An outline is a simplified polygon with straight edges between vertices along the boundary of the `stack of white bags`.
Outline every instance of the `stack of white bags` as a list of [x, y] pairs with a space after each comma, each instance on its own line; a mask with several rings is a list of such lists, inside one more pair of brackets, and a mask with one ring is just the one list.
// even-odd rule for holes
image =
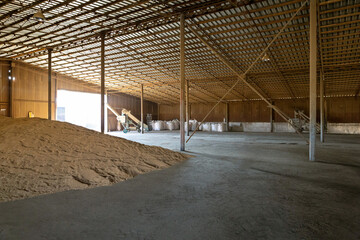
[[152, 126], [152, 128], [154, 131], [158, 131], [165, 130], [165, 122], [160, 120], [156, 120], [158, 121], [153, 121], [151, 122]]
[[[163, 121], [159, 120], [151, 122], [152, 126], [153, 131], [169, 130], [171, 131], [180, 129], [180, 124], [179, 120], [175, 119], [176, 120], [168, 121]], [[198, 131], [218, 132], [222, 132], [226, 131], [226, 123], [222, 122], [205, 122], [199, 127]], [[189, 124], [190, 131], [195, 131], [199, 124], [200, 123], [196, 120], [191, 120], [190, 119]], [[186, 122], [184, 123], [185, 131], [187, 131], [187, 124]]]

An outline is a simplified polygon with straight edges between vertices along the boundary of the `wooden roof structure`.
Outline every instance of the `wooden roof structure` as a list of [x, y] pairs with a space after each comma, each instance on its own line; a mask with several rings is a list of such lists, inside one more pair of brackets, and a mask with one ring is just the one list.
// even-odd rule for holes
[[[179, 103], [180, 86], [179, 43], [180, 39], [179, 19], [181, 12], [185, 15], [186, 23], [195, 29], [230, 62], [242, 72], [253, 62], [272, 39], [298, 9], [305, 0], [116, 0], [5, 0], [0, 3], [0, 57], [23, 61], [43, 68], [47, 67], [47, 49], [52, 48], [52, 70], [70, 76], [90, 84], [100, 85], [100, 35], [105, 33], [105, 74], [106, 90], [113, 92], [120, 92], [140, 97], [140, 84], [144, 84], [144, 93], [147, 100], [159, 103]], [[325, 96], [358, 96], [360, 91], [360, 0], [318, 0], [318, 71], [324, 74]], [[308, 2], [266, 53], [266, 58], [257, 62], [246, 76], [247, 81], [256, 89], [269, 99], [305, 98], [309, 96], [309, 7]], [[186, 28], [186, 78], [190, 83], [190, 102], [217, 102], [238, 79], [233, 72], [210, 51], [190, 30]], [[247, 100], [258, 99], [257, 95], [241, 82], [227, 96], [225, 100]], [[45, 21], [34, 20], [33, 15], [40, 10], [44, 13]]]

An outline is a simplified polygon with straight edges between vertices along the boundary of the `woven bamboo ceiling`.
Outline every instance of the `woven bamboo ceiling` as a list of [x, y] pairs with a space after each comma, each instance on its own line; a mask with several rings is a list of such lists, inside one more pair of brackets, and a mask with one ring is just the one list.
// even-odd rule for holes
[[[106, 31], [105, 47], [106, 89], [112, 92], [121, 92], [136, 96], [140, 96], [140, 84], [144, 84], [145, 99], [160, 103], [178, 103], [180, 89], [179, 72], [179, 15], [184, 12], [187, 24], [195, 29], [221, 54], [241, 71], [245, 71], [266, 46], [297, 10], [305, 0], [227, 0], [61, 0], [6, 0], [0, 2], [0, 57], [23, 61], [41, 67], [47, 68], [47, 48], [53, 48], [52, 66], [55, 71], [91, 84], [100, 85], [100, 33]], [[360, 0], [319, 0], [318, 5], [318, 71], [324, 73], [325, 85], [326, 96], [359, 96], [360, 85]], [[307, 3], [267, 52], [270, 61], [258, 61], [246, 77], [253, 87], [270, 99], [295, 98], [309, 97], [309, 4]], [[237, 80], [235, 74], [229, 69], [187, 28], [186, 33], [186, 79], [190, 81], [190, 102], [213, 102], [218, 100], [231, 86]], [[225, 100], [248, 100], [259, 98], [249, 88], [239, 83]], [[47, 20], [39, 21], [31, 17], [41, 9]]]

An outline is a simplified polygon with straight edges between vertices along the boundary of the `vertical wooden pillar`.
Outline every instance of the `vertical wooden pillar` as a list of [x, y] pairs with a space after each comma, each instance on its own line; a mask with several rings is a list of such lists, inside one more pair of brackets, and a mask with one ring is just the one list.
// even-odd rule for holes
[[324, 76], [322, 72], [320, 72], [320, 141], [323, 142], [324, 142]]
[[157, 107], [157, 112], [158, 116], [157, 114], [157, 120], [160, 120], [160, 105], [158, 102]]
[[190, 128], [189, 129], [190, 123], [189, 125], [190, 115], [190, 111], [189, 94], [189, 80], [187, 80], [186, 83], [186, 122], [187, 128], [186, 135], [189, 136]]
[[327, 99], [325, 98], [323, 102], [324, 106], [324, 129], [327, 129], [327, 124], [328, 112], [327, 108], [328, 109], [327, 103]]
[[102, 32], [101, 35], [101, 133], [104, 133], [105, 127], [105, 121], [104, 117], [105, 109], [104, 103], [105, 89], [105, 32]]
[[12, 95], [13, 91], [12, 92], [13, 86], [13, 65], [12, 61], [9, 61], [9, 70], [8, 74], [9, 86], [9, 103], [8, 112], [9, 110], [8, 115], [9, 117], [13, 117], [12, 108], [13, 110], [12, 101], [13, 103], [12, 99]]
[[184, 124], [185, 116], [184, 111], [185, 106], [184, 102], [185, 88], [185, 17], [183, 13], [182, 13], [180, 17], [180, 84], [181, 82], [180, 89], [180, 151], [185, 151], [185, 137]]
[[108, 91], [109, 90], [105, 89], [104, 102], [104, 132], [109, 132], [108, 114], [108, 110], [107, 106], [108, 100]]
[[316, 117], [317, 93], [316, 89], [317, 81], [317, 14], [316, 10], [317, 8], [316, 4], [317, 0], [310, 0], [310, 85], [310, 94], [309, 92], [310, 100], [310, 115], [309, 138], [309, 161], [315, 161], [316, 134]]
[[226, 127], [226, 131], [229, 131], [229, 104], [227, 101], [225, 104], [225, 119]]
[[51, 64], [52, 56], [52, 49], [50, 48], [46, 49], [48, 50], [48, 119], [51, 120], [52, 116], [52, 96], [51, 92], [52, 88], [51, 84], [52, 82], [52, 75], [51, 77], [52, 71], [51, 67], [52, 63]]
[[[270, 132], [273, 133], [274, 131], [274, 110], [271, 106], [270, 111]], [[274, 105], [274, 103], [272, 100], [271, 104]]]
[[143, 88], [143, 84], [141, 84], [141, 133], [144, 134], [144, 109], [143, 96], [143, 92], [144, 92]]
[[55, 73], [55, 79], [54, 84], [55, 82], [55, 86], [54, 89], [55, 87], [54, 98], [54, 120], [58, 119], [57, 118], [57, 76]]

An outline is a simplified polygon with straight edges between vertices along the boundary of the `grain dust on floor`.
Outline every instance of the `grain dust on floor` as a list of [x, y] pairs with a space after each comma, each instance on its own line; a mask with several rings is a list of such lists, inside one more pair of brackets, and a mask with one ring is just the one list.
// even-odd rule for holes
[[67, 123], [36, 118], [30, 119], [25, 118], [15, 119], [0, 116], [0, 201], [7, 201], [73, 189], [82, 189], [113, 184], [156, 169], [163, 169], [185, 160], [190, 156], [159, 147], [149, 146], [123, 139], [106, 135], [81, 127]]

